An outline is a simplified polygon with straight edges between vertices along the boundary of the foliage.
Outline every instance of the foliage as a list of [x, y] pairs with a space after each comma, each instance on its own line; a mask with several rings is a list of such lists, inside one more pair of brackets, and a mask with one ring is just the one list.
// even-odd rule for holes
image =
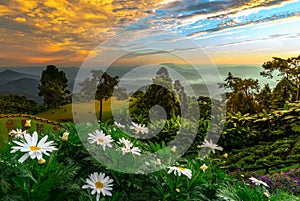
[[293, 83], [297, 86], [295, 92], [296, 90], [296, 95], [295, 99], [300, 101], [300, 92], [299, 94], [300, 80], [300, 55], [297, 57], [293, 57], [286, 59], [279, 58], [274, 56], [272, 61], [263, 62], [265, 63], [261, 66], [265, 69], [264, 70], [261, 74], [261, 75], [269, 78], [273, 78], [273, 73], [278, 71], [280, 76], [284, 76], [285, 78]]
[[45, 105], [50, 108], [57, 108], [62, 105], [68, 102], [69, 98], [68, 95], [71, 92], [67, 89], [68, 85], [68, 81], [64, 72], [59, 70], [56, 66], [52, 65], [48, 65], [44, 71], [42, 73], [40, 81], [40, 85], [38, 86], [39, 90], [39, 96], [43, 96]]
[[[205, 160], [201, 160], [187, 156], [177, 161], [175, 165], [189, 169], [193, 172], [190, 180], [185, 175], [179, 176], [167, 172], [168, 170], [164, 167], [159, 171], [147, 174], [128, 174], [118, 171], [110, 170], [91, 157], [89, 153], [84, 148], [79, 137], [73, 124], [68, 124], [65, 128], [55, 132], [46, 132], [50, 140], [53, 140], [59, 149], [54, 152], [48, 157], [45, 158], [47, 162], [42, 165], [38, 165], [37, 161], [29, 159], [21, 164], [17, 162], [22, 153], [13, 154], [9, 153], [11, 144], [0, 154], [0, 197], [4, 200], [95, 200], [95, 197], [89, 193], [91, 192], [80, 188], [85, 183], [84, 179], [92, 172], [103, 172], [110, 176], [114, 181], [112, 197], [104, 197], [100, 200], [122, 200], [126, 201], [139, 200], [208, 200], [222, 200], [218, 198], [221, 191], [229, 184], [233, 186], [238, 186], [232, 178], [224, 173], [216, 164], [216, 161], [212, 159], [210, 154]], [[155, 143], [149, 144], [128, 136], [127, 132], [114, 126], [101, 123], [100, 125], [94, 124], [80, 128], [79, 132], [88, 132], [92, 130], [101, 128], [106, 134], [110, 134], [116, 142], [119, 137], [125, 137], [133, 142], [135, 146], [143, 147], [143, 152], [154, 152], [163, 147], [165, 143], [161, 146]], [[260, 188], [253, 189], [242, 187], [246, 189], [243, 193], [243, 197], [256, 198], [258, 193], [264, 190]], [[70, 133], [68, 141], [62, 141], [61, 136], [67, 129]], [[200, 167], [205, 164], [209, 167], [204, 172]], [[170, 166], [174, 165], [166, 163]]]
[[[164, 108], [165, 111], [167, 116], [167, 120], [173, 116], [178, 116], [180, 113], [180, 104], [178, 94], [175, 89], [171, 79], [167, 70], [165, 67], [161, 67], [156, 74], [156, 76], [153, 80], [153, 84], [147, 87], [146, 91], [134, 102], [136, 110], [131, 113], [139, 114], [141, 113], [148, 114], [150, 110], [153, 106], [158, 105]], [[177, 88], [180, 88], [179, 84], [177, 84]]]
[[103, 104], [103, 100], [107, 100], [112, 96], [114, 91], [114, 87], [119, 83], [118, 78], [117, 76], [113, 77], [108, 74], [108, 73], [104, 72], [101, 70], [93, 70], [91, 71], [93, 78], [91, 79], [88, 78], [81, 83], [79, 84], [82, 88], [81, 87], [81, 92], [85, 97], [87, 101], [96, 99], [100, 101], [99, 119], [102, 121]]
[[255, 97], [257, 94], [259, 90], [259, 84], [257, 79], [255, 80], [251, 78], [249, 79], [243, 79], [238, 77], [234, 77], [229, 71], [228, 76], [225, 80], [225, 83], [220, 83], [218, 87], [226, 89], [231, 91], [225, 93], [225, 99], [227, 99], [227, 111], [235, 113], [239, 112], [243, 114], [249, 113], [253, 115], [256, 111], [257, 105], [255, 101]]
[[45, 110], [46, 109], [42, 106], [38, 105], [35, 101], [27, 99], [25, 96], [16, 95], [2, 96], [0, 94], [0, 114], [15, 114], [19, 113], [26, 114], [36, 114], [40, 112]]

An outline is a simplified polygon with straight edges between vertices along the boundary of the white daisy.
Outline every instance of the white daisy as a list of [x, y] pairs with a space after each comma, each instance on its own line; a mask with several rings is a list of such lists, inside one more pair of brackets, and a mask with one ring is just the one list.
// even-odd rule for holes
[[207, 168], [208, 170], [208, 166], [205, 164], [204, 164], [200, 167], [200, 171], [201, 169], [204, 173]]
[[177, 174], [179, 176], [181, 176], [182, 173], [183, 175], [187, 176], [190, 180], [192, 176], [192, 171], [186, 168], [180, 167], [168, 167], [169, 169], [168, 174], [172, 173], [174, 171], [175, 176]]
[[131, 153], [137, 155], [142, 155], [140, 154], [141, 150], [137, 147], [133, 147], [133, 145], [130, 141], [125, 139], [126, 138], [123, 138], [119, 139], [119, 140], [118, 144], [122, 145], [122, 148], [121, 148], [123, 155], [126, 153]]
[[113, 179], [110, 179], [109, 176], [106, 176], [106, 178], [104, 173], [92, 173], [86, 180], [87, 185], [83, 185], [82, 188], [84, 189], [88, 189], [88, 188], [92, 189], [91, 195], [92, 194], [93, 196], [96, 192], [97, 193], [96, 198], [97, 201], [99, 201], [101, 193], [104, 195], [102, 196], [112, 196], [112, 193], [109, 191], [113, 190], [112, 185], [113, 187], [112, 181], [113, 183]]
[[130, 147], [126, 146], [121, 148], [123, 155], [126, 153], [130, 153], [140, 156], [141, 154], [141, 150], [137, 147]]
[[11, 136], [17, 138], [24, 138], [24, 134], [26, 134], [26, 131], [27, 130], [23, 131], [21, 129], [17, 129], [15, 130], [11, 130], [9, 134]]
[[53, 145], [53, 141], [46, 142], [46, 141], [48, 137], [47, 135], [45, 136], [38, 142], [38, 135], [36, 131], [35, 131], [32, 136], [28, 134], [24, 134], [24, 137], [25, 141], [20, 141], [22, 142], [16, 141], [12, 141], [16, 144], [20, 146], [13, 146], [11, 152], [12, 153], [14, 153], [18, 151], [25, 152], [26, 152], [19, 160], [20, 163], [22, 163], [30, 156], [31, 159], [35, 159], [36, 157], [39, 161], [42, 158], [43, 154], [49, 156], [49, 153], [47, 152], [53, 152], [51, 151], [57, 150]]
[[101, 145], [103, 149], [104, 151], [106, 147], [106, 146], [111, 147], [112, 147], [111, 142], [115, 141], [110, 137], [112, 136], [108, 135], [105, 135], [102, 130], [97, 130], [93, 133], [89, 133], [88, 136], [89, 134], [88, 140], [89, 140], [91, 144], [96, 143], [97, 145]]
[[133, 122], [132, 123], [133, 126], [130, 126], [130, 130], [131, 129], [135, 130], [135, 132], [137, 135], [140, 131], [142, 134], [148, 134], [148, 128], [144, 126], [146, 125], [137, 124]]
[[215, 153], [215, 150], [219, 150], [222, 151], [223, 149], [224, 148], [220, 147], [216, 144], [212, 143], [212, 140], [208, 141], [205, 139], [202, 145], [201, 146], [201, 147], [205, 147], [210, 148], [213, 153]]
[[67, 131], [66, 130], [63, 134], [63, 136], [61, 138], [62, 141], [68, 141], [68, 138], [70, 133]]
[[131, 142], [123, 137], [120, 139], [119, 138], [118, 144], [120, 144], [120, 145], [125, 147], [126, 146], [132, 147], [133, 145]]
[[125, 125], [120, 124], [122, 123], [114, 122], [115, 125], [121, 129], [124, 129], [125, 127]]
[[267, 185], [268, 184], [264, 182], [253, 177], [250, 177], [249, 180], [253, 182], [251, 183], [255, 183], [253, 184], [260, 186], [261, 184], [266, 187], [270, 187]]

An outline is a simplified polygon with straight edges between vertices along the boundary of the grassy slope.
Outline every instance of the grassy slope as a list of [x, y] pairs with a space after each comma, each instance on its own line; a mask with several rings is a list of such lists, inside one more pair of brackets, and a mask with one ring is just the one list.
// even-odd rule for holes
[[[67, 105], [62, 106], [58, 109], [51, 109], [42, 113], [36, 115], [36, 116], [44, 118], [55, 121], [59, 121], [59, 122], [73, 119], [73, 115], [72, 110], [73, 104], [69, 104]], [[95, 101], [95, 102], [79, 104], [74, 104], [74, 107], [77, 107], [76, 111], [81, 111], [83, 112], [77, 115], [83, 115], [87, 113], [93, 113], [93, 110], [95, 110], [98, 118], [99, 116], [99, 101]], [[103, 120], [107, 120], [111, 118], [111, 99], [107, 99], [109, 100], [103, 102]], [[112, 102], [113, 100], [114, 106], [114, 107], [118, 107], [125, 104], [126, 100], [117, 101], [113, 96]]]
[[[63, 121], [69, 121], [73, 119], [72, 107], [72, 103], [67, 105], [62, 106], [58, 109], [51, 109], [42, 113], [35, 115], [36, 116], [51, 120], [60, 122]], [[92, 112], [94, 107], [98, 118], [99, 116], [99, 101], [95, 101], [94, 103], [74, 104], [74, 107], [77, 107], [78, 111], [82, 111], [82, 114], [77, 114], [82, 116], [82, 118], [84, 118], [84, 114], [90, 113]], [[8, 138], [8, 131], [6, 128], [6, 124], [7, 118], [2, 118], [4, 119], [0, 119], [0, 147], [4, 145], [7, 142]], [[108, 100], [103, 102], [103, 120], [107, 120], [111, 118], [111, 99]], [[9, 118], [14, 120], [15, 124], [15, 128], [22, 128], [21, 124], [21, 120], [24, 119], [29, 119], [27, 118], [22, 117], [19, 117], [15, 118]], [[117, 100], [113, 97], [112, 102], [113, 100], [114, 107], [118, 108], [120, 106], [126, 104], [126, 100], [119, 101]], [[36, 130], [36, 123], [41, 123], [43, 122], [37, 122], [39, 121], [32, 120], [32, 126], [29, 130], [32, 132]], [[49, 124], [44, 123], [44, 130], [52, 130], [54, 126], [55, 125]]]
[[[0, 120], [0, 147], [7, 143], [8, 139], [8, 132], [9, 132], [6, 127], [6, 123], [7, 119], [5, 118], [1, 119]], [[44, 131], [51, 130], [53, 130], [54, 125], [34, 120], [31, 120], [31, 127], [29, 130], [31, 134], [34, 131], [36, 131], [36, 125], [37, 123], [42, 124], [44, 124]], [[25, 119], [29, 119], [28, 118], [20, 117], [17, 117], [13, 118], [8, 118], [14, 120], [14, 127], [15, 129], [19, 128], [20, 129], [22, 128], [21, 121], [21, 120]]]

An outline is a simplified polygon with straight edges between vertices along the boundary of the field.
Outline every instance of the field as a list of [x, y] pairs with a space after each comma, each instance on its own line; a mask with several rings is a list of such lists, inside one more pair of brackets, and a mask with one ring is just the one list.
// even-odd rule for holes
[[[9, 131], [7, 130], [6, 125], [7, 118], [1, 118], [0, 121], [0, 147], [4, 146], [7, 143], [8, 139], [8, 135]], [[44, 131], [53, 131], [53, 128], [56, 127], [55, 125], [35, 120], [31, 120], [31, 128], [27, 129], [32, 133], [34, 130], [35, 132], [37, 127], [36, 125], [37, 123], [45, 125], [44, 126]], [[21, 117], [16, 117], [12, 118], [8, 118], [11, 119], [14, 121], [14, 128], [17, 129], [17, 128], [20, 129], [22, 128], [21, 121], [24, 119], [29, 120], [29, 118]]]
[[[96, 114], [99, 119], [99, 101], [95, 101], [95, 102], [80, 104], [69, 104], [62, 106], [58, 109], [51, 109], [44, 112], [36, 115], [36, 116], [49, 119], [54, 121], [63, 122], [71, 121], [73, 119], [72, 106], [76, 107], [76, 111], [81, 111], [83, 112], [77, 115], [84, 115], [89, 114], [93, 112], [93, 107], [95, 107]], [[112, 117], [111, 112], [111, 101], [113, 101], [114, 105], [117, 107], [122, 105], [126, 103], [126, 100], [117, 100], [113, 97], [104, 102], [103, 100], [103, 119], [104, 121], [109, 119]]]
[[[80, 116], [84, 119], [86, 114], [90, 115], [92, 112], [93, 106], [95, 106], [95, 110], [97, 115], [97, 118], [99, 118], [99, 101], [95, 101], [94, 103], [76, 104], [73, 105], [71, 104], [64, 105], [57, 109], [51, 109], [39, 114], [35, 115], [35, 116], [58, 122], [69, 122], [73, 120], [72, 106], [77, 107], [76, 111], [82, 111], [82, 113], [80, 113], [76, 114]], [[108, 100], [103, 102], [103, 121], [110, 119], [112, 117], [111, 110], [111, 101], [114, 101], [114, 106], [118, 107], [126, 103], [125, 99], [121, 101], [116, 100], [113, 96], [113, 100], [109, 99]], [[6, 127], [6, 124], [7, 118], [4, 118], [0, 119], [0, 146], [2, 146], [7, 142], [8, 138], [8, 131]], [[29, 118], [16, 117], [10, 119], [13, 119], [15, 123], [13, 128], [22, 128], [21, 124], [21, 120], [23, 119], [27, 119]], [[53, 130], [54, 125], [45, 123], [43, 123], [44, 125], [44, 130]], [[36, 130], [36, 124], [41, 122], [34, 120], [32, 120], [32, 127], [28, 130], [32, 131]]]

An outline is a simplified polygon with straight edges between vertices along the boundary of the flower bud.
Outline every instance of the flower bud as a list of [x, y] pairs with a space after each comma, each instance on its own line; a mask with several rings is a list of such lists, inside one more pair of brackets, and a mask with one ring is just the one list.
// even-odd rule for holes
[[26, 123], [25, 121], [24, 127], [28, 128], [31, 127], [31, 120], [26, 120]]
[[174, 146], [171, 148], [171, 152], [175, 153], [177, 148], [178, 147]]
[[42, 158], [38, 160], [38, 164], [41, 165], [45, 164], [46, 162], [46, 160]]
[[208, 165], [207, 167], [204, 163], [200, 168], [200, 171], [201, 169], [204, 173], [207, 168], [208, 170]]
[[68, 141], [68, 137], [70, 133], [67, 131], [66, 130], [63, 134], [63, 136], [61, 138], [62, 141]]

